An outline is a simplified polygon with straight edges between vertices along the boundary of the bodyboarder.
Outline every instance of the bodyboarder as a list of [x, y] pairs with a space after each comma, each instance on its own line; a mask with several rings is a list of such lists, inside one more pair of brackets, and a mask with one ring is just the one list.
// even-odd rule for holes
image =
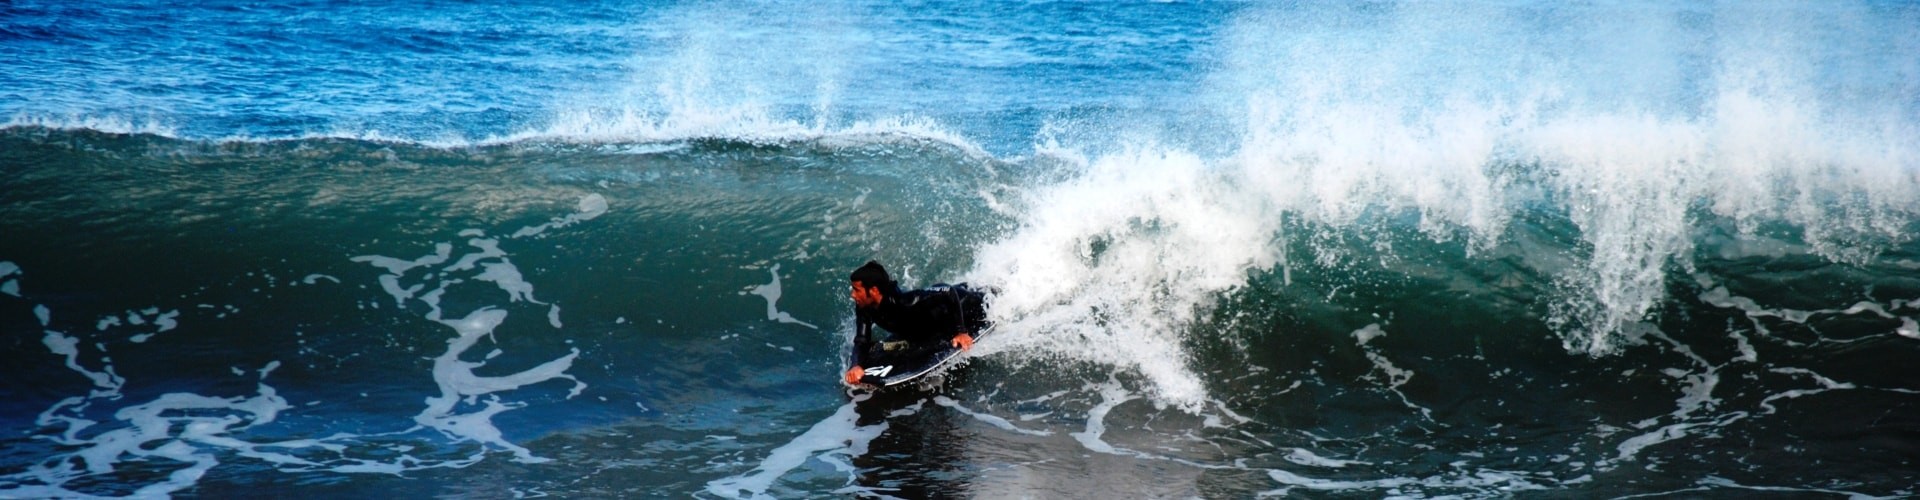
[[[938, 284], [921, 290], [902, 291], [880, 263], [870, 261], [850, 274], [851, 296], [855, 304], [856, 322], [851, 357], [852, 367], [844, 374], [848, 385], [865, 383], [872, 385], [877, 377], [884, 377], [885, 373], [872, 373], [862, 366], [875, 366], [880, 359], [901, 359], [918, 355], [929, 355], [950, 345], [963, 351], [971, 348], [976, 334], [988, 326], [985, 310], [985, 294], [962, 283], [954, 285]], [[875, 325], [887, 331], [890, 337], [883, 341], [876, 341]]]

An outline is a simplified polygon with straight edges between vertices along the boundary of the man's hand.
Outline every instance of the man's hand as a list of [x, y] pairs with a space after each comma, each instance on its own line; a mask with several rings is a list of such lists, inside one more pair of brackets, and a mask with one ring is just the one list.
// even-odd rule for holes
[[848, 385], [855, 385], [859, 383], [864, 374], [863, 370], [860, 366], [856, 365], [845, 373], [845, 380]]
[[974, 342], [974, 339], [967, 333], [963, 332], [954, 336], [950, 344], [964, 351], [970, 349]]

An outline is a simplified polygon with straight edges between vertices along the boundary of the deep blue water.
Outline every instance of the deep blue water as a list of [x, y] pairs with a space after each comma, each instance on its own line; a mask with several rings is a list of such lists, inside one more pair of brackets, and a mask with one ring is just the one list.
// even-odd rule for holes
[[[1488, 497], [1913, 496], [1920, 446], [1920, 269], [1920, 7], [1891, 1], [1796, 4], [1260, 3], [616, 3], [14, 3], [0, 7], [0, 497], [237, 496], [686, 497]], [[845, 274], [874, 258], [912, 285], [965, 281], [999, 287], [990, 312], [999, 324], [961, 366], [912, 389], [867, 395], [838, 386], [852, 321]]]

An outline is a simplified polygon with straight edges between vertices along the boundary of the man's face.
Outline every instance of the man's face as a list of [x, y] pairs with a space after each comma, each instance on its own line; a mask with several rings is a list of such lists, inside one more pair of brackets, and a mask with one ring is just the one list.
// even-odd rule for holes
[[881, 296], [878, 287], [872, 287], [864, 286], [859, 282], [851, 282], [851, 296], [856, 306], [862, 308], [871, 307], [878, 304], [881, 300]]

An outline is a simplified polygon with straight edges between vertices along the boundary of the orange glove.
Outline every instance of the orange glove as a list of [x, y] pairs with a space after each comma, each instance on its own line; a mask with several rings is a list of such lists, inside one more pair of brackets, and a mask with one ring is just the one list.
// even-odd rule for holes
[[845, 373], [845, 379], [847, 384], [851, 385], [855, 385], [859, 383], [864, 374], [863, 369], [859, 366], [855, 365]]
[[964, 351], [970, 349], [974, 342], [973, 338], [968, 333], [962, 332], [953, 337], [951, 344], [954, 346], [959, 348]]

